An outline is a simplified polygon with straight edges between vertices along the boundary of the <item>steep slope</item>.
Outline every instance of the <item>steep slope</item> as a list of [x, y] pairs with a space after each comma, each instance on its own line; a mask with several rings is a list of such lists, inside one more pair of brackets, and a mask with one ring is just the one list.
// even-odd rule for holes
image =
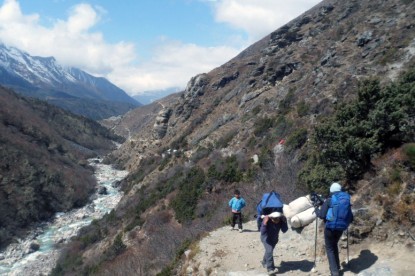
[[151, 103], [137, 108], [128, 112], [124, 115], [112, 117], [107, 119], [101, 120], [100, 123], [106, 127], [113, 130], [117, 134], [129, 139], [133, 139], [140, 138], [135, 135], [138, 133], [146, 132], [144, 133], [152, 132], [152, 127], [146, 130], [144, 128], [151, 126], [156, 116], [155, 115], [163, 111], [166, 106], [171, 106], [177, 103], [179, 98], [182, 93], [174, 93]]
[[56, 212], [65, 211], [84, 204], [93, 190], [96, 182], [91, 176], [91, 169], [87, 164], [86, 159], [109, 151], [114, 149], [113, 141], [123, 142], [122, 138], [111, 133], [94, 121], [70, 113], [41, 101], [22, 97], [7, 89], [0, 87], [0, 159], [2, 160], [0, 170], [0, 247], [6, 245], [11, 239], [24, 234], [25, 230], [33, 223], [48, 219]]
[[53, 57], [36, 57], [12, 47], [7, 47], [4, 45], [0, 45], [0, 84], [12, 88], [16, 91], [25, 95], [46, 100], [51, 103], [76, 113], [95, 119], [101, 119], [116, 115], [122, 114], [140, 105], [137, 101], [130, 97], [122, 90], [104, 78], [98, 78], [90, 75], [76, 68], [68, 68], [60, 66]]
[[[102, 275], [124, 274], [149, 275], [178, 275], [177, 264], [191, 241], [228, 222], [229, 211], [226, 204], [236, 187], [240, 189], [248, 202], [246, 217], [253, 216], [256, 203], [263, 192], [276, 189], [287, 202], [314, 189], [326, 193], [330, 181], [341, 181], [356, 197], [356, 223], [351, 232], [357, 243], [369, 238], [376, 242], [384, 242], [393, 237], [392, 232], [414, 233], [415, 201], [413, 190], [414, 168], [412, 163], [415, 117], [415, 75], [413, 70], [415, 63], [415, 2], [402, 0], [384, 1], [345, 1], [329, 0], [322, 3], [259, 41], [222, 66], [207, 73], [193, 77], [175, 103], [165, 106], [134, 135], [111, 155], [111, 160], [132, 172], [122, 184], [125, 195], [114, 213], [115, 219], [106, 218], [87, 229], [68, 249], [55, 271], [61, 273], [98, 273]], [[82, 242], [85, 237], [96, 237], [104, 228], [108, 235], [104, 239], [86, 245]], [[82, 260], [83, 266], [74, 268], [75, 263], [63, 262], [69, 260]]]

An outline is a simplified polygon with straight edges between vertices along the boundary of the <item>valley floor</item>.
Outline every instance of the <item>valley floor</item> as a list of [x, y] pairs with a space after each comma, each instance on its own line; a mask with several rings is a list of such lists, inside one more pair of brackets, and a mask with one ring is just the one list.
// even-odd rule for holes
[[[266, 270], [260, 263], [264, 252], [255, 220], [244, 224], [244, 232], [233, 231], [227, 226], [214, 231], [200, 241], [194, 252], [188, 252], [188, 260], [183, 269], [183, 275], [223, 275], [232, 276], [267, 275]], [[415, 251], [413, 247], [406, 246], [401, 243], [388, 242], [380, 243], [366, 241], [359, 244], [349, 245], [349, 264], [343, 270], [345, 276], [352, 275], [362, 275], [366, 276], [373, 275], [415, 275]], [[318, 234], [317, 259], [316, 266], [314, 270], [314, 257], [315, 223], [311, 223], [300, 234], [290, 229], [285, 234], [281, 233], [279, 242], [274, 251], [274, 257], [275, 263], [279, 270], [278, 274], [303, 275], [330, 275], [324, 248], [324, 239], [323, 234], [319, 229]], [[343, 263], [347, 260], [346, 237], [340, 242], [340, 259]]]

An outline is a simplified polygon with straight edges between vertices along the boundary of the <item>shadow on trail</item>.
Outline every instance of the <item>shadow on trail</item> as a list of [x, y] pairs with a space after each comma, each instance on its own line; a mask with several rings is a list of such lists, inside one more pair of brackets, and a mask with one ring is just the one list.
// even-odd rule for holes
[[312, 269], [314, 265], [314, 263], [310, 261], [306, 260], [301, 260], [303, 261], [282, 261], [280, 266], [278, 268], [278, 273], [284, 273], [292, 271], [297, 271], [295, 270], [306, 272], [310, 272]]
[[345, 264], [345, 267], [343, 271], [349, 271], [354, 273], [357, 274], [364, 270], [365, 270], [372, 266], [378, 259], [378, 257], [373, 253], [369, 250], [366, 249], [361, 251], [358, 257], [351, 260], [350, 260], [348, 264], [342, 263], [343, 267]]
[[257, 230], [243, 229], [243, 232], [258, 232], [259, 234], [259, 231]]

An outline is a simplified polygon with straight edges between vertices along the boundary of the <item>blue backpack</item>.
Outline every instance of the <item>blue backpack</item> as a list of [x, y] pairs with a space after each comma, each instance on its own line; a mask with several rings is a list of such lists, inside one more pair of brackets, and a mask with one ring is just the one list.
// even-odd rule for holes
[[353, 217], [351, 209], [350, 196], [347, 192], [339, 192], [334, 194], [333, 194], [331, 198], [331, 202], [326, 216], [326, 228], [340, 230], [346, 230], [351, 222]]
[[277, 211], [282, 213], [283, 211], [283, 203], [281, 199], [280, 200], [280, 195], [274, 191], [269, 192], [271, 193], [264, 193], [262, 198], [260, 202], [258, 203], [256, 207], [257, 213], [257, 222], [258, 230], [259, 232], [262, 222], [261, 214], [262, 215], [267, 215]]
[[273, 192], [263, 194], [262, 200], [257, 204], [257, 208], [258, 218], [262, 215], [267, 215], [273, 212], [277, 211], [282, 213], [283, 211], [283, 203], [281, 199], [279, 194], [274, 191], [271, 191]]

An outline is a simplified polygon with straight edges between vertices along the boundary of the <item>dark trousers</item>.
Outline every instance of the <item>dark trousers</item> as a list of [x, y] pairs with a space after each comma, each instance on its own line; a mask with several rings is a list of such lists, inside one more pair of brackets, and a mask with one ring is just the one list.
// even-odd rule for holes
[[232, 227], [234, 227], [235, 226], [237, 221], [238, 221], [238, 225], [239, 229], [242, 229], [242, 213], [231, 213], [233, 214], [232, 219]]
[[262, 262], [261, 262], [264, 267], [266, 267], [268, 271], [273, 270], [275, 269], [273, 253], [276, 244], [273, 245], [266, 242], [266, 236], [263, 237], [261, 234], [261, 240], [264, 246], [265, 250], [265, 251]]
[[340, 265], [338, 243], [342, 235], [343, 231], [341, 230], [336, 230], [325, 228], [324, 233], [326, 251], [328, 259], [330, 271], [332, 276], [337, 276], [339, 275]]

